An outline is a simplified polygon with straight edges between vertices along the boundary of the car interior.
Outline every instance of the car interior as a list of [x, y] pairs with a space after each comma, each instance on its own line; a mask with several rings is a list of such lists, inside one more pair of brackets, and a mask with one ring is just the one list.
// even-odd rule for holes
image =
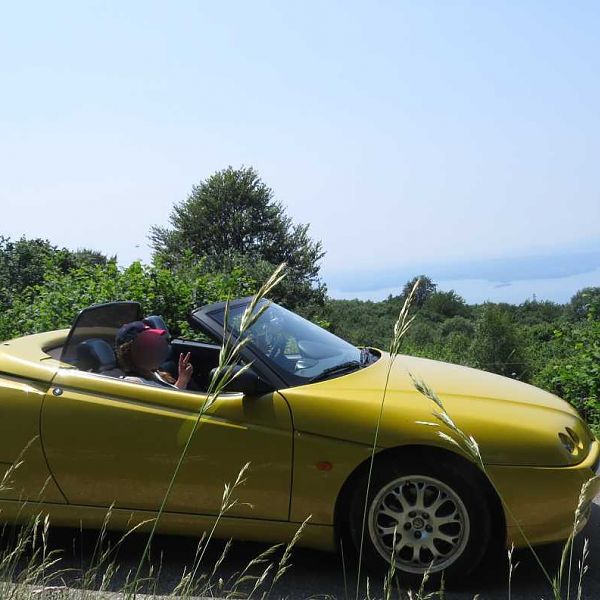
[[[212, 370], [217, 367], [219, 358], [220, 346], [202, 342], [178, 339], [170, 340], [169, 351], [167, 358], [159, 368], [169, 373], [176, 379], [178, 374], [178, 360], [180, 354], [190, 353], [194, 372], [187, 389], [191, 391], [206, 391], [210, 383]], [[112, 336], [105, 334], [79, 341], [75, 347], [75, 356], [69, 361], [81, 370], [112, 377], [123, 377], [124, 373], [118, 368], [114, 345], [114, 333]], [[150, 327], [169, 330], [161, 316], [152, 315], [143, 319]]]

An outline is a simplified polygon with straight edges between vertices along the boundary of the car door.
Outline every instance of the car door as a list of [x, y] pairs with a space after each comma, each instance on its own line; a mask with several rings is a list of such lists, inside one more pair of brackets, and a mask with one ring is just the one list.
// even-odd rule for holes
[[[73, 367], [65, 366], [59, 369], [43, 402], [41, 425], [41, 436], [50, 468], [67, 501], [72, 504], [135, 509], [156, 510], [162, 501], [175, 468], [207, 398], [205, 394], [161, 388], [81, 371]], [[255, 398], [238, 393], [223, 394], [209, 407], [199, 420], [167, 504], [166, 511], [213, 515], [220, 511], [225, 483], [233, 483], [246, 463], [250, 463], [245, 482], [233, 495], [238, 501], [227, 515], [263, 519], [287, 520], [289, 515], [292, 460], [292, 425], [288, 404], [276, 391]]]

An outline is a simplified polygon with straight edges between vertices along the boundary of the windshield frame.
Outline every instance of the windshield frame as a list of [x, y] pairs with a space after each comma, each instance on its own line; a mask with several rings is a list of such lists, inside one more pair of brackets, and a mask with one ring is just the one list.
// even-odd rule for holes
[[[284, 369], [249, 342], [243, 347], [241, 354], [242, 360], [253, 362], [253, 368], [276, 389], [282, 389], [311, 384], [310, 378], [295, 375]], [[192, 310], [187, 320], [193, 328], [207, 334], [221, 345], [225, 334], [224, 326], [212, 316], [212, 313], [221, 312], [225, 309], [227, 302], [220, 302], [208, 305]], [[247, 306], [252, 301], [252, 297], [247, 297], [228, 302], [230, 311]], [[259, 304], [279, 305], [264, 298]], [[232, 330], [231, 335], [233, 340], [237, 342], [238, 338]], [[303, 318], [299, 314], [291, 312], [298, 317]], [[339, 338], [355, 348], [357, 348], [348, 342]], [[312, 325], [319, 326], [307, 320]]]
[[[226, 300], [200, 307], [190, 312], [188, 316], [188, 322], [192, 328], [205, 334], [215, 341], [218, 345], [222, 346], [225, 334], [224, 328], [209, 314], [217, 310], [224, 309], [227, 304]], [[249, 345], [245, 345], [240, 352], [240, 358], [246, 363], [252, 363], [252, 368], [264, 381], [272, 386], [274, 390], [292, 387], [288, 381], [279, 371], [276, 367], [265, 360]], [[242, 306], [247, 306], [252, 300], [252, 296], [229, 301], [229, 308], [235, 308]], [[232, 334], [232, 339], [235, 344], [238, 338]]]

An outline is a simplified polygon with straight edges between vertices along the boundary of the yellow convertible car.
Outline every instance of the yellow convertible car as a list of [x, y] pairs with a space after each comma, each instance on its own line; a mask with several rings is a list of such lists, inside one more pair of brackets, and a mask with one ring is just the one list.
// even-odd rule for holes
[[[428, 569], [450, 576], [470, 572], [495, 547], [534, 545], [568, 538], [582, 485], [598, 472], [600, 445], [576, 411], [559, 397], [523, 383], [486, 372], [401, 354], [393, 362], [382, 412], [366, 508], [365, 499], [370, 460], [390, 359], [389, 354], [373, 348], [359, 349], [276, 304], [270, 304], [251, 328], [240, 361], [252, 364], [206, 411], [194, 436], [158, 527], [159, 531], [196, 536], [211, 528], [220, 509], [225, 483], [234, 481], [243, 465], [250, 463], [246, 482], [236, 490], [238, 502], [218, 521], [217, 537], [276, 542], [289, 541], [307, 517], [300, 544], [323, 550], [335, 550], [342, 539], [358, 548], [364, 523], [364, 556], [372, 565], [385, 567], [394, 553], [397, 569], [413, 578]], [[178, 354], [190, 352], [194, 373], [189, 390], [168, 389], [124, 380], [113, 351], [116, 332], [123, 323], [143, 319], [138, 303], [120, 302], [92, 306], [79, 314], [71, 328], [28, 336], [0, 343], [0, 481], [0, 520], [19, 523], [39, 513], [49, 514], [53, 525], [99, 528], [112, 505], [109, 527], [122, 530], [153, 519], [162, 501], [176, 464], [203, 404], [224, 334], [232, 333], [250, 299], [232, 301], [226, 325], [224, 303], [199, 308], [189, 315], [190, 325], [212, 343], [172, 338], [166, 369], [176, 366]], [[411, 374], [434, 388], [457, 425], [477, 440], [487, 469], [481, 470], [461, 447], [439, 433], [454, 434], [431, 415], [435, 405], [414, 389]], [[580, 527], [586, 522], [592, 498], [599, 490], [596, 481], [589, 486]], [[152, 327], [166, 328], [159, 317], [145, 317]]]

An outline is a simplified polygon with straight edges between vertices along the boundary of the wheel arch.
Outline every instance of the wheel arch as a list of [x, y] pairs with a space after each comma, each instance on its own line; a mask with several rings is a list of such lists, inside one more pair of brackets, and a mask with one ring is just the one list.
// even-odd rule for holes
[[[501, 500], [491, 482], [484, 472], [473, 463], [459, 454], [440, 447], [424, 445], [406, 445], [387, 448], [376, 453], [374, 459], [374, 468], [379, 464], [397, 457], [405, 457], [409, 455], [416, 460], [428, 459], [452, 461], [469, 472], [481, 485], [489, 502], [492, 525], [492, 546], [489, 551], [504, 551], [507, 533], [505, 516]], [[334, 526], [336, 542], [338, 546], [343, 538], [347, 529], [347, 517], [353, 490], [354, 484], [362, 476], [367, 474], [369, 469], [370, 457], [356, 467], [344, 482], [337, 497], [334, 510]]]

